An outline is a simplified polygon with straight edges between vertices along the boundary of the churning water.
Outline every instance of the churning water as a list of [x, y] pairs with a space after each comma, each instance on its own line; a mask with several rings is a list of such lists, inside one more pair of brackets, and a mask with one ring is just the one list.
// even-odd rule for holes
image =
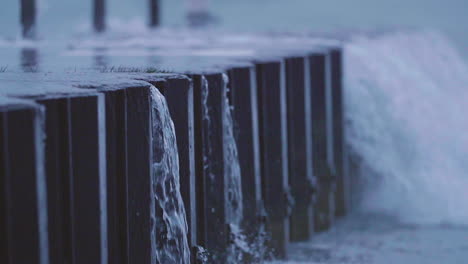
[[468, 210], [465, 205], [468, 200], [468, 120], [466, 103], [468, 99], [468, 68], [447, 40], [442, 36], [433, 32], [396, 32], [373, 37], [356, 36], [345, 48], [346, 90], [346, 116], [349, 127], [348, 143], [362, 160], [361, 172], [363, 188], [362, 210], [388, 214], [404, 222], [420, 224], [436, 224], [445, 223], [461, 225], [468, 225]]

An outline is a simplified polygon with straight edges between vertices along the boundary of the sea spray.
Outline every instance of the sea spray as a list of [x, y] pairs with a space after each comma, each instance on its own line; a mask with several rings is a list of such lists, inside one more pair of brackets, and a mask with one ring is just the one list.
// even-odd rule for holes
[[152, 236], [154, 248], [154, 256], [153, 263], [190, 263], [190, 251], [187, 239], [187, 231], [188, 229], [183, 201], [180, 192], [178, 155], [174, 125], [170, 116], [168, 108], [165, 99], [155, 87], [151, 87], [152, 112], [153, 158], [153, 191], [155, 196], [152, 202], [155, 217]]
[[468, 196], [468, 135], [467, 131], [468, 120], [466, 103], [468, 99], [468, 68], [449, 42], [437, 32], [395, 32], [372, 36], [355, 36], [345, 47], [345, 57], [346, 85], [345, 89], [346, 107], [345, 113], [348, 125], [348, 143], [361, 161], [360, 171], [364, 192], [361, 205], [363, 210], [391, 215], [403, 221], [421, 224], [449, 223], [454, 224], [468, 224], [468, 210], [464, 210]]

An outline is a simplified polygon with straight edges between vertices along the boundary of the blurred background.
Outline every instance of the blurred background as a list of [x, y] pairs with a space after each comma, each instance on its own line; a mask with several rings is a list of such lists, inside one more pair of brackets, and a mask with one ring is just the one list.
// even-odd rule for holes
[[[468, 0], [355, 0], [351, 1], [335, 0], [207, 0], [209, 11], [218, 19], [217, 28], [234, 31], [327, 31], [345, 29], [360, 29], [364, 30], [373, 29], [404, 28], [427, 28], [440, 30], [455, 42], [462, 55], [468, 60]], [[91, 14], [92, 0], [79, 1], [73, 0], [39, 0], [39, 36], [44, 39], [59, 39], [73, 34], [91, 32]], [[107, 0], [107, 16], [110, 30], [129, 30], [133, 32], [146, 29], [148, 0]], [[0, 38], [13, 39], [19, 38], [20, 34], [19, 17], [19, 0], [3, 0], [0, 10]], [[161, 21], [163, 27], [184, 27], [188, 0], [161, 0]]]

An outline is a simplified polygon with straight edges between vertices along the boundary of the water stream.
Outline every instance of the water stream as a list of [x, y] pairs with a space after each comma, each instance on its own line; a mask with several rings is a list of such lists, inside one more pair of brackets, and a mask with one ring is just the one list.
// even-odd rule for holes
[[153, 168], [153, 191], [156, 198], [152, 201], [153, 205], [155, 218], [153, 235], [154, 255], [153, 263], [190, 263], [190, 251], [187, 239], [187, 223], [183, 201], [180, 193], [179, 172], [179, 165], [177, 147], [174, 126], [165, 99], [155, 87], [151, 87], [152, 113], [153, 157], [154, 155]]
[[[234, 138], [233, 129], [233, 120], [231, 114], [231, 109], [227, 97], [227, 85], [229, 81], [227, 75], [223, 75], [222, 113], [223, 149], [224, 177], [225, 198], [225, 216], [229, 229], [229, 247], [227, 250], [227, 259], [228, 263], [237, 263], [241, 262], [250, 249], [245, 236], [240, 228], [240, 226], [243, 216], [241, 178], [241, 172], [239, 164], [237, 146]], [[203, 110], [203, 118], [210, 128], [212, 120], [210, 119], [212, 110], [207, 103], [210, 89], [220, 89], [221, 87], [209, 88], [209, 83], [203, 76], [202, 81], [203, 85], [202, 90]], [[214, 146], [209, 137], [207, 137], [208, 153], [204, 158], [205, 162], [205, 167], [209, 169], [211, 150]], [[210, 172], [211, 177], [216, 177]]]
[[226, 95], [227, 91], [227, 85], [229, 80], [227, 75], [223, 74], [224, 85], [223, 106], [223, 128], [224, 134], [223, 141], [225, 146], [224, 151], [225, 177], [226, 181], [225, 185], [227, 191], [225, 198], [227, 202], [226, 214], [226, 218], [229, 221], [231, 246], [228, 250], [229, 262], [232, 263], [238, 263], [242, 261], [243, 253], [248, 252], [249, 248], [245, 237], [242, 233], [240, 227], [243, 217], [242, 196], [241, 173], [238, 156], [237, 146], [234, 138], [233, 125], [233, 121], [231, 113], [231, 106], [230, 106]]

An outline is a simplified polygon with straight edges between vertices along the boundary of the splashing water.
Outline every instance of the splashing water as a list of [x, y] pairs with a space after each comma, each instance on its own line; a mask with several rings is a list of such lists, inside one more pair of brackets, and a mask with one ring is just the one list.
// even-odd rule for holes
[[153, 153], [154, 158], [153, 163], [153, 187], [155, 198], [152, 202], [156, 218], [154, 222], [154, 230], [152, 235], [155, 247], [152, 252], [156, 252], [152, 263], [190, 263], [190, 251], [187, 239], [187, 229], [188, 229], [183, 201], [180, 193], [179, 172], [179, 164], [174, 125], [170, 117], [168, 108], [165, 99], [155, 87], [151, 87], [152, 115]]
[[242, 233], [240, 226], [243, 216], [242, 198], [241, 177], [241, 172], [238, 157], [238, 153], [233, 131], [233, 120], [231, 114], [231, 109], [226, 95], [228, 87], [227, 86], [229, 80], [227, 75], [223, 73], [224, 85], [223, 115], [224, 125], [223, 123], [224, 136], [223, 140], [225, 148], [224, 149], [225, 179], [227, 179], [226, 184], [226, 198], [227, 204], [226, 217], [229, 221], [231, 246], [228, 250], [229, 252], [229, 263], [237, 263], [242, 260], [243, 252], [248, 252], [249, 248], [245, 237]]
[[231, 114], [231, 109], [226, 95], [227, 89], [227, 85], [229, 81], [227, 75], [223, 74], [225, 94], [223, 96], [224, 100], [223, 101], [224, 106], [223, 109], [223, 118], [224, 122], [223, 126], [224, 134], [223, 141], [225, 146], [224, 151], [225, 177], [227, 179], [226, 188], [228, 191], [226, 194], [227, 205], [226, 216], [230, 220], [231, 224], [240, 225], [243, 217], [242, 214], [243, 211], [242, 202], [241, 173], [239, 164], [237, 146], [234, 138], [233, 129], [233, 120]]
[[461, 225], [468, 225], [468, 210], [464, 209], [468, 198], [468, 118], [466, 114], [468, 97], [468, 68], [449, 42], [441, 35], [435, 32], [396, 32], [373, 36], [357, 36], [345, 45], [346, 95], [346, 117], [348, 124], [348, 144], [361, 160], [360, 172], [364, 187], [361, 209], [369, 212], [382, 213], [396, 217], [401, 221], [419, 224], [434, 224], [445, 223]]
[[[226, 253], [228, 263], [238, 263], [243, 260], [244, 256], [250, 249], [245, 236], [240, 228], [243, 217], [241, 177], [241, 172], [238, 157], [238, 153], [233, 131], [233, 120], [231, 114], [231, 109], [227, 97], [227, 85], [229, 81], [227, 75], [223, 74], [223, 81], [222, 108], [223, 122], [222, 126], [223, 130], [223, 158], [224, 168], [225, 208], [225, 216], [229, 229], [229, 238], [230, 236], [229, 247]], [[202, 92], [203, 118], [209, 127], [211, 126], [210, 113], [210, 109], [207, 104], [210, 90], [209, 83], [205, 77], [202, 77]], [[208, 152], [204, 159], [205, 168], [209, 168], [212, 145], [210, 137], [207, 137]], [[213, 176], [210, 171], [210, 177], [215, 177]]]
[[[223, 126], [224, 132], [224, 162], [226, 166], [225, 170], [226, 186], [227, 191], [226, 196], [227, 205], [226, 216], [229, 222], [230, 231], [230, 246], [228, 249], [228, 263], [261, 263], [266, 259], [271, 258], [270, 253], [265, 246], [268, 235], [263, 224], [259, 225], [259, 230], [253, 234], [247, 234], [240, 228], [243, 217], [241, 171], [239, 163], [237, 146], [234, 135], [233, 120], [231, 112], [232, 110], [226, 95], [223, 96], [224, 100], [223, 118], [224, 122]], [[225, 93], [228, 92], [228, 87], [229, 79], [227, 75], [223, 74]]]

